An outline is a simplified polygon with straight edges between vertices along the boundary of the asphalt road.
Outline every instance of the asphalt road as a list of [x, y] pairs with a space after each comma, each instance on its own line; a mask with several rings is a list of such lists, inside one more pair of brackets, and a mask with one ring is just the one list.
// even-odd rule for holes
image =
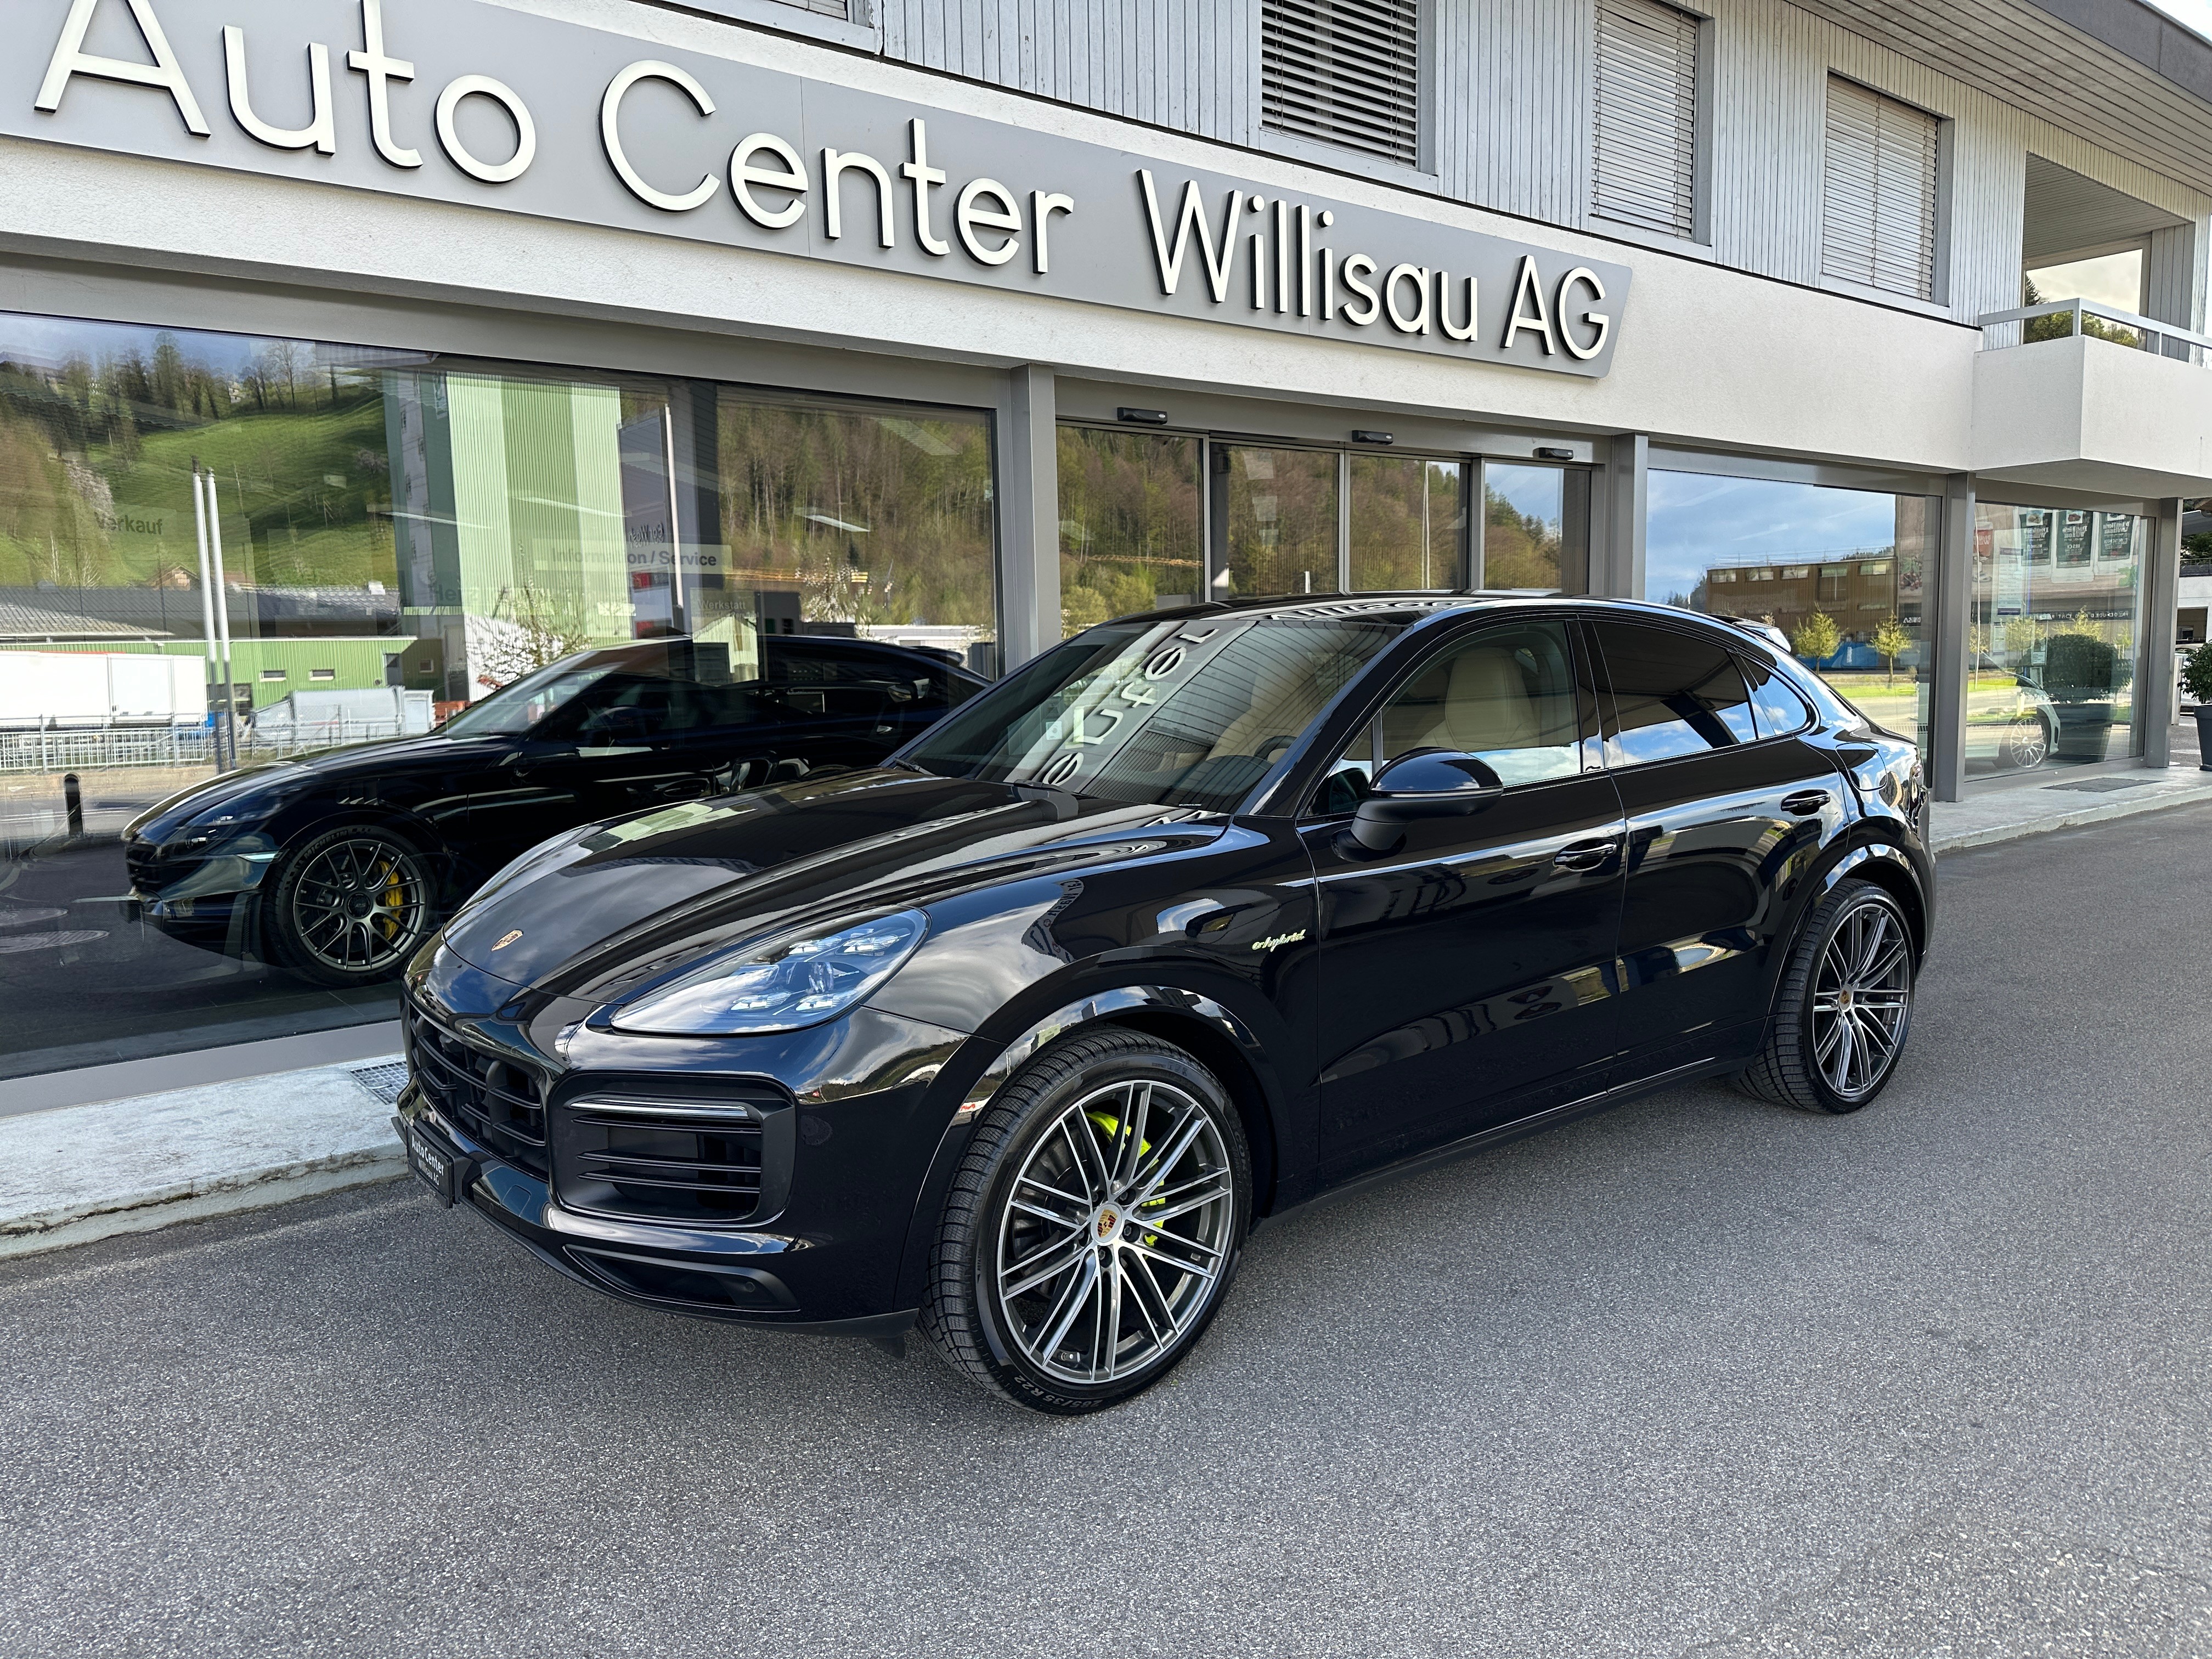
[[1862, 1656], [1948, 1659], [2212, 1655], [2212, 1109], [2203, 953], [2209, 809], [2197, 807], [1946, 860], [1944, 927], [1902, 1075], [1870, 1112], [1829, 1121], [1684, 1089], [1263, 1231], [1208, 1341], [1165, 1387], [1102, 1419], [1032, 1419], [974, 1395], [919, 1348], [898, 1362], [857, 1343], [757, 1335], [633, 1311], [550, 1277], [471, 1219], [398, 1186], [0, 1269], [0, 1655], [981, 1655]]

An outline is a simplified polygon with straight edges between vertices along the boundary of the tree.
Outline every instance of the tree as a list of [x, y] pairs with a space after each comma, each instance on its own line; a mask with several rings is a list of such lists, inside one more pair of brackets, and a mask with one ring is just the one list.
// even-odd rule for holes
[[574, 604], [565, 597], [526, 586], [501, 592], [501, 602], [511, 610], [511, 617], [477, 619], [478, 638], [471, 641], [477, 680], [495, 690], [587, 647], [589, 634]]
[[1892, 616], [1879, 624], [1870, 635], [1869, 643], [1874, 650], [1886, 660], [1886, 686], [1893, 685], [1896, 659], [1915, 643], [1911, 634], [1903, 627], [1896, 617]]
[[1799, 656], [1816, 664], [1832, 658], [1840, 648], [1842, 642], [1841, 631], [1834, 618], [1824, 612], [1816, 611], [1803, 621], [1791, 635], [1793, 647]]

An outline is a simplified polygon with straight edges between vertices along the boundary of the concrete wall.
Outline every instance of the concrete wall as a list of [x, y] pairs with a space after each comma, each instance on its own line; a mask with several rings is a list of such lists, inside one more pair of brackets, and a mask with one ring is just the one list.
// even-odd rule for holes
[[2005, 478], [2045, 486], [2155, 497], [2197, 494], [2212, 463], [2212, 374], [2207, 368], [2083, 335], [1979, 354], [1975, 363], [1972, 469], [1984, 478]]

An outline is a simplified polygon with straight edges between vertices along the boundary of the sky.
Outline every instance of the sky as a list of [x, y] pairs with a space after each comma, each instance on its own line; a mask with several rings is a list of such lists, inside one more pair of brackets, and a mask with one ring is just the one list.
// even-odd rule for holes
[[2148, 0], [2154, 8], [2209, 39], [2212, 39], [2212, 0]]

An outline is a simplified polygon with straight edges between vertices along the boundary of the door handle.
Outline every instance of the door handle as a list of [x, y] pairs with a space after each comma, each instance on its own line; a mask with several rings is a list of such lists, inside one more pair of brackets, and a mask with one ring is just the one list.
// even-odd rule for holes
[[1819, 789], [1800, 791], [1783, 799], [1781, 805], [1784, 811], [1796, 816], [1813, 816], [1823, 811], [1829, 804], [1831, 798], [1829, 792]]
[[1562, 848], [1554, 854], [1553, 862], [1559, 868], [1580, 872], [1594, 871], [1601, 867], [1613, 857], [1619, 849], [1619, 842], [1607, 838], [1604, 841], [1579, 842]]

